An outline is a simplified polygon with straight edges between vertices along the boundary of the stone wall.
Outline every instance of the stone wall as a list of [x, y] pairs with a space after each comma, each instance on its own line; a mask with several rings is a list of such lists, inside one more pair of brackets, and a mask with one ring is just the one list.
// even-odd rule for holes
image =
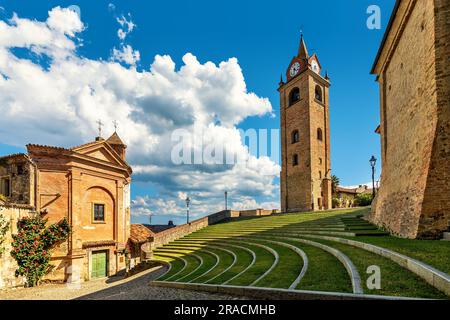
[[382, 170], [381, 187], [377, 195], [370, 220], [397, 235], [409, 238], [439, 238], [444, 230], [449, 227], [450, 214], [450, 130], [449, 91], [449, 18], [450, 2], [446, 0], [419, 1], [415, 0], [400, 0], [396, 14], [375, 68], [380, 85], [381, 119]]
[[15, 155], [17, 156], [6, 157], [0, 160], [0, 178], [8, 178], [10, 181], [10, 195], [6, 195], [9, 202], [13, 203], [29, 205], [34, 205], [35, 199], [34, 190], [35, 192], [35, 169], [28, 159], [26, 159], [24, 155]]
[[32, 209], [21, 206], [16, 206], [10, 205], [6, 206], [0, 205], [0, 213], [9, 223], [9, 230], [6, 235], [6, 238], [3, 244], [5, 250], [0, 257], [0, 289], [5, 288], [21, 286], [24, 284], [24, 277], [15, 277], [15, 271], [17, 268], [17, 264], [15, 260], [10, 255], [12, 239], [12, 234], [17, 234], [17, 221], [21, 218], [30, 215]]

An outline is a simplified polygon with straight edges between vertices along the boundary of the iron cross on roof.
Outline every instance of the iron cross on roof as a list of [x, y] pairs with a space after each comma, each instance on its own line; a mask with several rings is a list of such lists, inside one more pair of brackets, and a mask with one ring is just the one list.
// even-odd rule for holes
[[103, 125], [104, 127], [104, 125], [100, 119], [96, 122], [98, 125], [99, 137], [101, 137], [102, 127]]
[[115, 132], [117, 132], [118, 124], [119, 123], [115, 120], [112, 122], [114, 126]]

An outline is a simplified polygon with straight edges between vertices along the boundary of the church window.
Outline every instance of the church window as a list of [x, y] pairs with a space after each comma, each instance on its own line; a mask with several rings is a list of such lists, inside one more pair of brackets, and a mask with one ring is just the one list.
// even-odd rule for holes
[[321, 166], [322, 162], [322, 158], [319, 158], [319, 163]]
[[299, 155], [295, 154], [293, 156], [293, 166], [297, 166], [298, 164], [298, 156]]
[[317, 131], [317, 139], [320, 141], [324, 140], [323, 139], [323, 133], [321, 128], [318, 128]]
[[292, 133], [292, 142], [293, 144], [299, 142], [299, 132], [298, 130], [294, 130]]
[[289, 98], [289, 105], [293, 105], [294, 104], [298, 101], [300, 100], [300, 92], [299, 88], [295, 87], [290, 93]]
[[93, 218], [94, 222], [105, 222], [105, 206], [106, 205], [102, 204], [95, 203], [93, 206]]
[[319, 179], [322, 179], [322, 173], [323, 172], [319, 171]]
[[319, 85], [316, 85], [315, 90], [315, 99], [321, 102], [322, 102], [322, 90]]

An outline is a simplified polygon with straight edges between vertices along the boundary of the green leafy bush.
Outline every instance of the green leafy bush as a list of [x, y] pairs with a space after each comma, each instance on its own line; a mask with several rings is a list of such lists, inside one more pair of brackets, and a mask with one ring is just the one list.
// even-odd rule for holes
[[340, 200], [337, 198], [333, 198], [332, 201], [332, 207], [335, 208], [339, 207], [340, 203]]
[[5, 240], [6, 234], [8, 230], [9, 226], [9, 222], [5, 219], [3, 215], [0, 214], [0, 257], [4, 251], [3, 244], [3, 243]]
[[16, 276], [25, 276], [27, 280], [27, 286], [31, 287], [36, 286], [45, 274], [49, 272], [52, 266], [49, 263], [51, 257], [50, 250], [55, 244], [66, 239], [71, 231], [71, 227], [65, 218], [59, 222], [46, 227], [47, 220], [38, 215], [33, 217], [24, 217], [17, 222], [18, 232], [13, 238], [11, 256], [18, 262], [18, 268], [16, 271]]
[[359, 193], [355, 198], [355, 204], [358, 206], [369, 206], [372, 202], [372, 194], [366, 193]]

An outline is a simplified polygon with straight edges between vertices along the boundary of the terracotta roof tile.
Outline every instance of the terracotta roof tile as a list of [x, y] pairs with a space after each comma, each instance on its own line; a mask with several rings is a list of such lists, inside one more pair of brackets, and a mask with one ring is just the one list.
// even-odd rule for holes
[[152, 237], [154, 236], [154, 233], [145, 226], [146, 225], [140, 224], [131, 224], [130, 240], [134, 243], [143, 243], [147, 241]]
[[28, 144], [26, 145], [27, 149], [31, 147], [32, 148], [43, 148], [59, 150], [64, 151], [70, 151], [69, 149], [62, 147], [52, 146], [46, 145], [32, 144]]
[[115, 145], [125, 145], [116, 132], [114, 132], [106, 141], [110, 144]]
[[0, 156], [0, 159], [6, 159], [18, 157], [26, 157], [28, 156], [24, 153], [14, 153], [16, 154], [11, 154], [3, 156]]
[[99, 241], [93, 241], [83, 242], [83, 245], [82, 243], [83, 248], [94, 247], [110, 246], [114, 246], [116, 243], [116, 241], [112, 240], [103, 240]]
[[93, 141], [91, 142], [86, 143], [79, 145], [75, 146], [70, 148], [70, 150], [72, 150], [80, 148], [89, 146], [94, 145], [100, 142], [98, 141]]

